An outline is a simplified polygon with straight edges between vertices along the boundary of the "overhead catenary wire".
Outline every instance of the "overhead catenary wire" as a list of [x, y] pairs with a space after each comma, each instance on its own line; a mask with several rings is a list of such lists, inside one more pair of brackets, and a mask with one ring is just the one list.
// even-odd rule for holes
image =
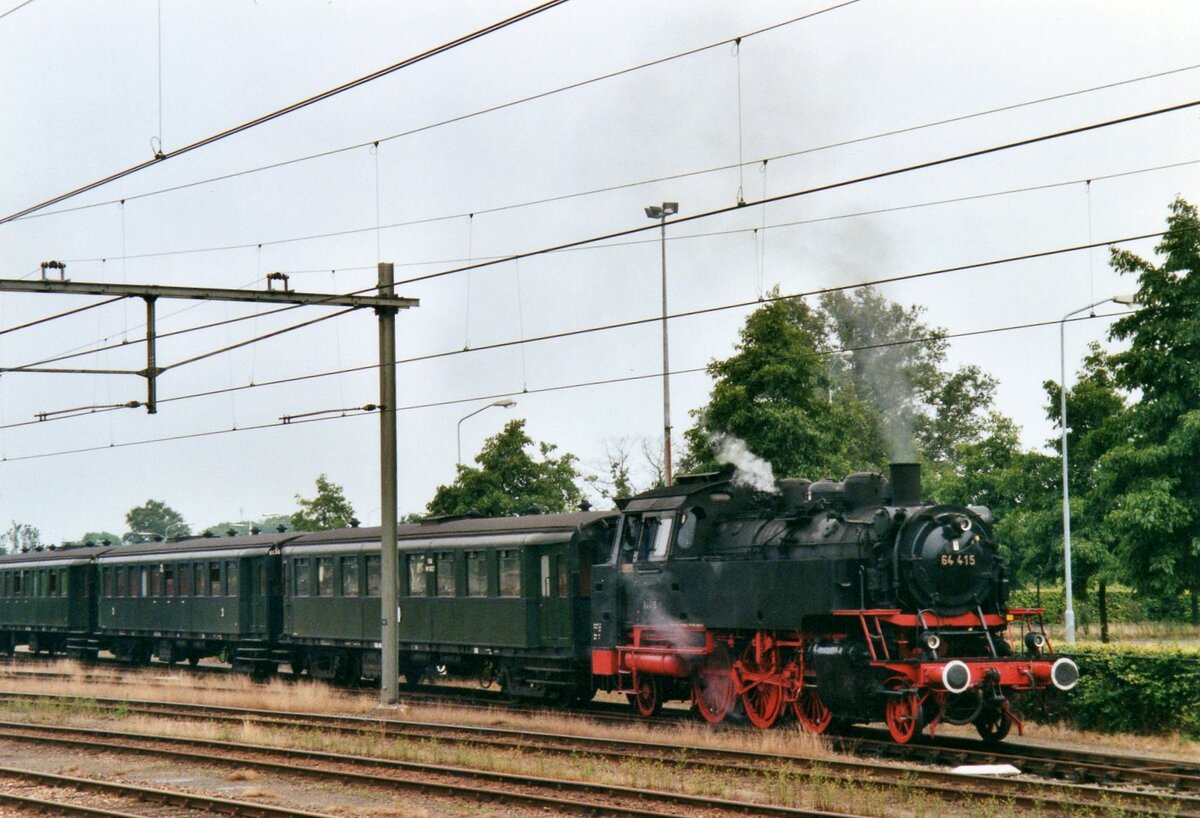
[[24, 0], [24, 1], [4, 12], [0, 14], [0, 20], [1, 20], [16, 12], [34, 2], [34, 0]]
[[[836, 285], [803, 292], [760, 298], [669, 314], [667, 319], [675, 319], [763, 305], [771, 302], [802, 299], [834, 292], [844, 292], [882, 284], [893, 283], [1041, 258], [1045, 258], [1091, 249], [1091, 243], [960, 265], [842, 285]], [[471, 348], [431, 353], [397, 360], [396, 365], [401, 365], [515, 346], [546, 341], [655, 323], [663, 319], [659, 316], [650, 317], [507, 341]], [[334, 376], [376, 370], [380, 364], [374, 363], [202, 391], [178, 396], [159, 398], [159, 404], [227, 394], [251, 389], [282, 385]], [[1158, 231], [1099, 242], [1095, 246], [1108, 246], [1161, 237], [1167, 231]], [[939, 336], [946, 338], [967, 337], [979, 333], [966, 332]], [[1028, 326], [1043, 326], [1059, 321], [1034, 322]], [[29, 424], [19, 423], [9, 426], [0, 425], [0, 430]]]
[[0, 224], [6, 223], [134, 174], [152, 166], [204, 147], [300, 110], [491, 34], [564, 4], [570, 0], [548, 0], [541, 4], [383, 68], [335, 87], [298, 101], [174, 150], [158, 153], [153, 158], [0, 218]]
[[[1191, 109], [1200, 106], [1200, 99], [1191, 101], [1014, 141], [824, 184], [726, 207], [718, 208], [665, 221], [665, 225], [672, 226], [735, 212], [748, 207], [764, 205], [938, 167], [1097, 130]], [[659, 225], [646, 225], [524, 252], [397, 281], [396, 286], [418, 282], [556, 252], [571, 248], [659, 229]]]
[[[286, 421], [279, 421], [225, 429], [217, 429], [63, 450], [0, 458], [0, 462], [19, 462], [122, 448], [165, 443], [237, 433], [296, 426], [301, 424], [370, 416], [364, 405], [358, 414], [310, 417]], [[632, 376], [627, 376], [517, 391], [506, 392], [396, 407], [396, 413], [466, 403], [478, 402], [482, 400], [561, 391], [642, 380], [662, 378], [662, 371]], [[1062, 318], [958, 333], [938, 333], [919, 339], [910, 339], [834, 350], [818, 351], [814, 354], [823, 356], [870, 349], [936, 342], [942, 340], [1018, 331], [1062, 324]], [[1067, 323], [1128, 315], [1131, 311], [1110, 314], [1090, 315], [1067, 319]], [[709, 367], [694, 367], [669, 372], [672, 376], [705, 372]], [[39, 421], [33, 421], [22, 425], [33, 425]]]
[[[238, 250], [341, 237], [385, 229], [395, 229], [509, 211], [585, 197], [742, 168], [746, 165], [755, 165], [797, 157], [949, 124], [1133, 83], [1198, 69], [1200, 63], [1141, 77], [1138, 77], [934, 121], [759, 158], [751, 161], [720, 165], [674, 174], [621, 183], [492, 207], [376, 225], [248, 243], [218, 245], [143, 253], [126, 256], [135, 259]], [[123, 199], [82, 206], [74, 210], [103, 206], [140, 197], [131, 196]], [[141, 197], [180, 190], [181, 186], [145, 193]], [[31, 216], [33, 218], [72, 211], [65, 209]], [[70, 262], [98, 261], [103, 259], [91, 258], [66, 259]], [[230, 177], [216, 177], [193, 184], [200, 185]], [[378, 143], [370, 142], [353, 146], [354, 150]], [[271, 165], [264, 170], [280, 166]]]
[[0, 329], [0, 335], [4, 335], [74, 315], [123, 300], [121, 296], [94, 303], [29, 321], [6, 328]]
[[[439, 121], [401, 132], [299, 157], [124, 197], [127, 200], [135, 200], [205, 185], [362, 149], [507, 109], [667, 63], [727, 45], [736, 41], [768, 33], [860, 2], [860, 0], [846, 0], [840, 3], [808, 13], [740, 35], [666, 56], [562, 86]], [[50, 216], [111, 205], [120, 200], [113, 199], [66, 208], [23, 215], [13, 221]], [[443, 218], [462, 218], [465, 214]], [[494, 211], [478, 210], [480, 214]], [[1155, 75], [1137, 79], [1152, 79]]]

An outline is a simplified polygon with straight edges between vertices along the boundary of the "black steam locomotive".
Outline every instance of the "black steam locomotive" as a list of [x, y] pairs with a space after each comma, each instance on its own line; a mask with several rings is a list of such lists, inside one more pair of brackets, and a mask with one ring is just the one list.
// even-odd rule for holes
[[[841, 481], [781, 480], [774, 491], [747, 489], [729, 475], [701, 475], [634, 497], [617, 512], [589, 512], [496, 519], [446, 519], [399, 527], [397, 589], [400, 672], [412, 683], [437, 666], [502, 687], [508, 695], [566, 702], [590, 698], [598, 689], [626, 693], [640, 714], [651, 715], [668, 699], [690, 700], [703, 718], [716, 723], [741, 710], [752, 724], [767, 729], [789, 710], [810, 731], [823, 732], [835, 718], [848, 722], [885, 721], [896, 742], [907, 742], [925, 725], [974, 723], [985, 739], [1000, 740], [1017, 720], [1007, 705], [1013, 692], [1074, 686], [1079, 672], [1070, 659], [1055, 657], [1043, 630], [1039, 611], [1006, 607], [1007, 575], [984, 508], [934, 505], [921, 501], [919, 468], [900, 465], [890, 475], [854, 474]], [[282, 532], [245, 537], [199, 537], [133, 546], [89, 546], [0, 556], [0, 652], [26, 649], [93, 659], [103, 650], [128, 663], [198, 661], [217, 656], [258, 677], [288, 666], [292, 673], [343, 682], [381, 677], [380, 529], [354, 528], [305, 534]]]
[[[1053, 686], [1065, 690], [1075, 685], [1079, 673], [1071, 659], [1054, 657], [1037, 610], [1007, 608], [1008, 573], [990, 528], [991, 516], [987, 508], [938, 505], [922, 502], [919, 465], [899, 464], [891, 467], [890, 481], [875, 473], [852, 474], [843, 481], [780, 480], [777, 492], [756, 491], [713, 476], [682, 479], [678, 485], [642, 494], [624, 505], [612, 561], [594, 569], [592, 670], [598, 679], [628, 693], [640, 713], [653, 714], [666, 699], [691, 699], [704, 719], [720, 723], [739, 705], [754, 726], [769, 728], [787, 708], [809, 732], [822, 732], [837, 718], [847, 722], [885, 721], [894, 740], [906, 743], [926, 725], [974, 724], [984, 739], [1001, 740], [1018, 720], [1009, 707], [1010, 694]], [[1015, 647], [1008, 636], [1011, 625], [1017, 631]]]

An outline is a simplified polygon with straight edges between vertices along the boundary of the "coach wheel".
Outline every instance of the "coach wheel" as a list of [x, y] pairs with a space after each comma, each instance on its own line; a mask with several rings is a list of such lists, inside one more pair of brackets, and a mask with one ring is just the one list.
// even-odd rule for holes
[[810, 685], [804, 685], [797, 699], [792, 706], [793, 712], [803, 730], [812, 734], [821, 734], [827, 731], [833, 719], [832, 713], [822, 701], [816, 688]]
[[895, 692], [888, 697], [886, 705], [886, 721], [889, 732], [894, 740], [899, 744], [906, 744], [920, 731], [921, 721], [921, 699], [917, 692], [909, 690]]
[[718, 723], [724, 720], [735, 700], [736, 686], [727, 652], [724, 645], [717, 644], [712, 654], [705, 658], [695, 672], [693, 682], [693, 696], [697, 709], [702, 717], [710, 723]]
[[188, 663], [191, 668], [196, 668], [200, 663], [201, 658], [199, 654], [192, 654], [188, 656]]
[[752, 642], [747, 648], [743, 658], [743, 682], [747, 685], [742, 693], [741, 700], [748, 719], [758, 729], [769, 729], [774, 723], [782, 710], [783, 696], [782, 687], [776, 683], [778, 676], [773, 672], [774, 664], [766, 655], [761, 665], [756, 661], [754, 646]]
[[660, 712], [662, 705], [661, 690], [656, 677], [639, 673], [636, 685], [636, 692], [627, 694], [628, 701], [637, 711], [640, 716], [649, 718], [656, 715]]
[[994, 743], [1002, 741], [1007, 737], [1012, 725], [1012, 718], [1005, 712], [998, 708], [991, 708], [978, 718], [974, 723], [976, 729], [980, 736], [985, 742]]

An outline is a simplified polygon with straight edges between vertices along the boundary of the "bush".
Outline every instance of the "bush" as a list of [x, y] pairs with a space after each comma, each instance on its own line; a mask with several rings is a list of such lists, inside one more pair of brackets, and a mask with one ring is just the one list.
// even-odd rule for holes
[[1106, 732], [1161, 733], [1177, 732], [1192, 739], [1200, 739], [1200, 652], [1178, 648], [1090, 646], [1068, 654], [1079, 664], [1081, 678], [1076, 688], [1066, 694], [1058, 694], [1053, 701], [1053, 714], [1040, 707], [1027, 708], [1034, 717], [1055, 717], [1081, 728], [1101, 730]]
[[[1155, 621], [1188, 622], [1190, 618], [1190, 601], [1186, 595], [1182, 595], [1165, 598], [1141, 596], [1131, 589], [1120, 586], [1110, 586], [1107, 592], [1109, 622], [1113, 624]], [[1042, 607], [1046, 609], [1045, 616], [1048, 623], [1062, 624], [1065, 605], [1064, 590], [1060, 585], [1041, 588], [1040, 596], [1035, 588], [1022, 588], [1009, 593], [1009, 607]], [[1073, 601], [1077, 622], [1081, 624], [1099, 623], [1099, 615], [1094, 592], [1085, 597], [1077, 595]]]

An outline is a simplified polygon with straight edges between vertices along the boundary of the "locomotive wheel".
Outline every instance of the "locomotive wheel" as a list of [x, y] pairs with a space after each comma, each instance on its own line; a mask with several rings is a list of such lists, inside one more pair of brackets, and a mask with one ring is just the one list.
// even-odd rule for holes
[[736, 685], [726, 649], [723, 645], [717, 644], [712, 652], [695, 671], [693, 682], [693, 696], [698, 711], [707, 722], [716, 724], [723, 721], [729, 712], [736, 697]]
[[901, 694], [889, 697], [886, 704], [886, 721], [889, 732], [894, 740], [899, 744], [906, 744], [920, 731], [921, 721], [921, 700], [918, 694], [912, 690]]
[[662, 701], [660, 687], [657, 681], [653, 676], [639, 674], [635, 693], [627, 694], [628, 700], [642, 717], [651, 717], [658, 714], [662, 707]]
[[816, 688], [812, 686], [806, 685], [801, 690], [799, 696], [792, 706], [793, 712], [802, 728], [807, 732], [813, 734], [822, 734], [828, 729], [833, 719], [832, 713], [822, 701]]
[[979, 735], [985, 742], [994, 743], [1003, 741], [1011, 730], [1012, 720], [1008, 714], [998, 708], [993, 708], [976, 719], [974, 724]]
[[782, 709], [783, 697], [782, 687], [772, 681], [778, 677], [773, 671], [773, 663], [767, 660], [762, 667], [756, 663], [753, 644], [747, 647], [743, 659], [742, 666], [744, 670], [743, 678], [748, 684], [741, 696], [742, 703], [748, 720], [758, 729], [768, 729], [774, 724]]

